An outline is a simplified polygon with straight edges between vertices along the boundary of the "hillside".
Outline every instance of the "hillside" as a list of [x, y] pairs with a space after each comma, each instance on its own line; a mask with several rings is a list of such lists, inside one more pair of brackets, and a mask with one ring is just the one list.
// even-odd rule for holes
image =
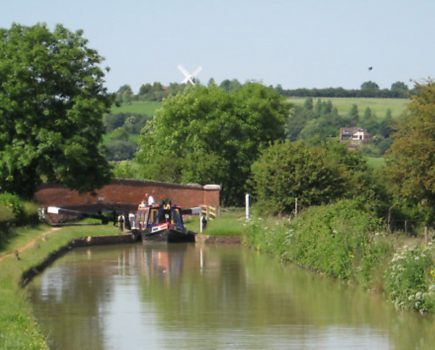
[[[334, 107], [338, 109], [339, 114], [346, 115], [350, 110], [353, 104], [357, 104], [361, 116], [367, 107], [368, 107], [376, 114], [378, 118], [384, 118], [388, 109], [390, 108], [393, 118], [398, 118], [404, 110], [409, 100], [407, 99], [379, 98], [320, 98], [321, 101], [331, 101]], [[305, 101], [307, 97], [292, 97], [288, 99], [293, 104], [302, 105]], [[313, 98], [314, 104], [318, 98]]]

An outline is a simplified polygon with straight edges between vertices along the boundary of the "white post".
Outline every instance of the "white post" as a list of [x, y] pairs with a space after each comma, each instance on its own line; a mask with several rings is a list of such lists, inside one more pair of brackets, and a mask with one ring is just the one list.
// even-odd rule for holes
[[295, 201], [295, 218], [297, 216], [298, 212], [298, 199], [296, 196]]
[[204, 232], [203, 231], [203, 216], [202, 211], [199, 217], [200, 225], [200, 233]]
[[248, 194], [246, 194], [245, 197], [245, 208], [246, 220], [249, 221], [250, 217], [250, 207], [249, 209], [250, 202], [249, 204], [250, 199], [250, 195]]

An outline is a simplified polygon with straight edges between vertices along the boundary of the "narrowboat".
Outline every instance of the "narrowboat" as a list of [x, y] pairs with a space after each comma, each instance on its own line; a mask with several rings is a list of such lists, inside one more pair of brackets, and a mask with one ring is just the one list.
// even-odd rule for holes
[[142, 238], [142, 241], [161, 241], [170, 243], [183, 242], [195, 242], [195, 233], [185, 228], [182, 213], [182, 208], [169, 202], [167, 203], [155, 203], [150, 205], [140, 204], [134, 220], [134, 227], [131, 228], [132, 234], [138, 239]]

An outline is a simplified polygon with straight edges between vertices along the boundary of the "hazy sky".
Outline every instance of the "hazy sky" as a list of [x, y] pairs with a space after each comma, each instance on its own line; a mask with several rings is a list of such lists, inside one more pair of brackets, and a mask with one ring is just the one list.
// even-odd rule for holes
[[180, 82], [183, 77], [176, 67], [180, 63], [192, 72], [199, 64], [204, 68], [198, 78], [205, 83], [212, 77], [219, 83], [225, 79], [256, 80], [268, 85], [280, 84], [285, 88], [312, 87], [330, 87], [358, 88], [363, 81], [374, 80], [381, 88], [390, 87], [394, 81], [403, 81], [412, 86], [410, 79], [420, 81], [435, 76], [435, 0], [118, 0], [0, 0], [0, 27], [8, 29], [13, 22], [26, 25], [44, 22], [51, 28], [59, 22], [71, 30], [83, 29], [90, 46], [106, 58], [105, 65], [111, 68], [106, 78], [108, 88], [113, 91], [128, 83], [136, 93], [142, 83], [157, 81], [164, 83]]

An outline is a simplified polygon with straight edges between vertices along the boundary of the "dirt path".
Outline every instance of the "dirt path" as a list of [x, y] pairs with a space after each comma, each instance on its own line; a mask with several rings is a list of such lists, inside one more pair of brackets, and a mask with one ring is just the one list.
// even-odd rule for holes
[[18, 255], [30, 248], [34, 246], [37, 242], [41, 240], [45, 240], [47, 236], [52, 234], [61, 229], [59, 228], [61, 227], [54, 227], [50, 229], [50, 230], [43, 233], [37, 237], [27, 242], [27, 243], [11, 252], [7, 253], [4, 255], [0, 256], [0, 262], [2, 261], [9, 256]]

